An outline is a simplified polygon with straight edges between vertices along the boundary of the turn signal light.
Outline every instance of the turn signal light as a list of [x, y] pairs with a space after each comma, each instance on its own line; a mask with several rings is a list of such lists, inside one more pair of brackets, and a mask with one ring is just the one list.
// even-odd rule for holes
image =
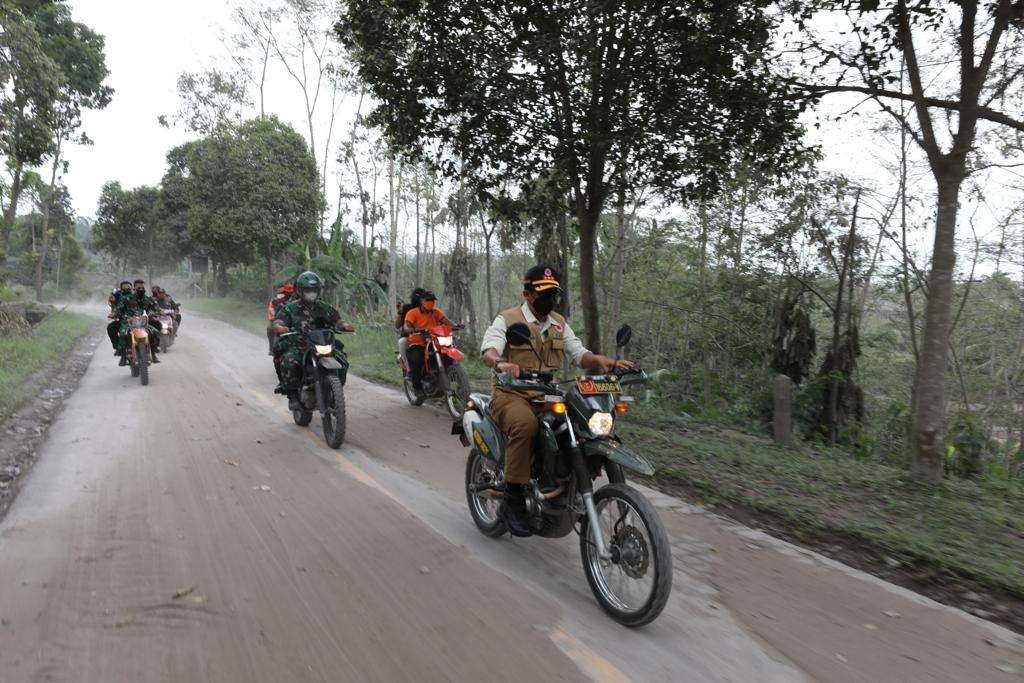
[[625, 413], [629, 411], [629, 405], [624, 402], [619, 402], [615, 404], [615, 411], [620, 414]]
[[567, 410], [567, 405], [563, 402], [557, 402], [551, 404], [551, 410], [556, 414], [565, 414]]

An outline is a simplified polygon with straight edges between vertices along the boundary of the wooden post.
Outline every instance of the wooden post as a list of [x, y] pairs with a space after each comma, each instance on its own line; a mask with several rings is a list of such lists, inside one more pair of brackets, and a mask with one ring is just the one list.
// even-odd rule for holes
[[776, 444], [781, 445], [789, 443], [792, 431], [792, 406], [793, 384], [791, 379], [787, 375], [777, 374], [773, 381], [773, 437]]

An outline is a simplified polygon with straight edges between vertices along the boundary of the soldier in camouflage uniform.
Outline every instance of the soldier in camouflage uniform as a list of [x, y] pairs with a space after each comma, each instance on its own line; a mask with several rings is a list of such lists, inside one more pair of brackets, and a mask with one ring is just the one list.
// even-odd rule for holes
[[[119, 366], [127, 365], [127, 357], [125, 353], [129, 332], [127, 321], [129, 317], [146, 314], [155, 315], [159, 313], [159, 306], [154, 299], [146, 295], [145, 284], [143, 280], [139, 279], [134, 282], [134, 292], [120, 297], [113, 313], [121, 324], [119, 336], [120, 356]], [[150, 344], [149, 342], [152, 363], [159, 363], [156, 350], [159, 346], [160, 338], [160, 333], [151, 323], [148, 327]]]
[[[275, 366], [283, 393], [289, 398], [289, 410], [300, 410], [299, 393], [302, 374], [302, 359], [309, 342], [306, 333], [309, 329], [335, 329], [354, 332], [354, 327], [343, 322], [337, 310], [320, 299], [323, 288], [322, 280], [313, 272], [305, 271], [296, 278], [295, 288], [298, 298], [287, 303], [278, 309], [273, 324], [273, 331], [279, 336], [275, 350]], [[282, 337], [292, 331], [298, 333]]]

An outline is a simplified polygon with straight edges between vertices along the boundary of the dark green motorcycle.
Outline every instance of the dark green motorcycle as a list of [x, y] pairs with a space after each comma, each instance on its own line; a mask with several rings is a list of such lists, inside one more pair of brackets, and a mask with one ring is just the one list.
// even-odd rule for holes
[[[650, 476], [655, 472], [646, 459], [623, 445], [614, 430], [616, 415], [626, 412], [633, 398], [622, 395], [622, 388], [647, 382], [647, 376], [641, 369], [621, 375], [585, 376], [558, 383], [550, 373], [522, 372], [518, 380], [505, 373], [496, 373], [498, 385], [517, 391], [542, 392], [534, 401], [545, 405], [534, 447], [531, 482], [527, 486], [527, 509], [533, 534], [544, 537], [564, 537], [575, 530], [579, 534], [582, 563], [589, 585], [603, 609], [619, 623], [635, 627], [649, 623], [662, 612], [672, 588], [672, 559], [667, 534], [654, 506], [638, 491], [626, 483], [625, 470]], [[466, 468], [465, 485], [471, 517], [486, 536], [499, 537], [508, 531], [497, 513], [504, 491], [504, 435], [489, 411], [490, 396], [473, 393], [466, 412], [452, 430], [470, 450]], [[529, 330], [522, 324], [510, 326], [507, 336], [511, 344], [530, 344]], [[617, 345], [620, 349], [628, 343], [632, 331], [626, 325], [617, 333]], [[604, 472], [609, 482], [595, 490], [594, 481]]]

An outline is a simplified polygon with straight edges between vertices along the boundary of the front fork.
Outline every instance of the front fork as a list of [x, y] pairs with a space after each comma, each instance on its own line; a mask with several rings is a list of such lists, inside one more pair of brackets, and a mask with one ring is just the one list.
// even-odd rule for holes
[[449, 393], [451, 389], [450, 383], [442, 355], [436, 345], [434, 348], [438, 372], [438, 378], [436, 386], [445, 394]]
[[607, 547], [605, 541], [594, 501], [593, 485], [585, 459], [568, 414], [566, 412], [565, 419], [570, 441], [570, 454], [571, 462], [577, 482], [578, 489], [581, 493], [583, 500], [588, 522], [599, 557], [603, 560], [611, 560], [612, 556]]

